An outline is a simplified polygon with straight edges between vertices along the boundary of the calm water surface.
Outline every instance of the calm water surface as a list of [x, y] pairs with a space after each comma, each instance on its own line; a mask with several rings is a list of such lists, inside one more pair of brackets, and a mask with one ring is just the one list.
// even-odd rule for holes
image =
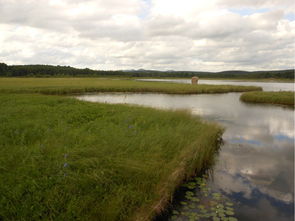
[[[187, 109], [193, 114], [200, 115], [207, 120], [217, 122], [226, 128], [225, 133], [223, 135], [224, 143], [218, 155], [216, 164], [213, 169], [213, 173], [209, 178], [208, 185], [216, 192], [220, 193], [233, 201], [235, 205], [235, 217], [239, 220], [251, 221], [253, 220], [274, 221], [283, 220], [290, 221], [294, 219], [294, 110], [276, 106], [246, 104], [239, 101], [240, 93], [235, 93], [211, 95], [181, 95], [112, 93], [110, 94], [100, 94], [79, 96], [78, 99], [94, 102], [121, 103], [134, 104], [158, 108], [171, 109]], [[284, 83], [275, 83], [273, 90], [287, 90], [294, 89], [294, 87]], [[175, 207], [181, 212], [182, 206], [179, 202], [175, 202]], [[259, 81], [258, 85], [270, 83], [260, 83]], [[187, 220], [184, 218], [179, 218], [179, 220]], [[254, 82], [247, 82], [253, 84]]]
[[[265, 91], [278, 91], [282, 90], [287, 91], [294, 91], [294, 84], [292, 83], [285, 83], [265, 82], [249, 82], [245, 81], [229, 80], [204, 80], [200, 79], [197, 83], [202, 84], [223, 85], [234, 85], [253, 86], [258, 86], [263, 87], [264, 92]], [[152, 81], [169, 82], [191, 84], [191, 79], [138, 79], [138, 81]]]

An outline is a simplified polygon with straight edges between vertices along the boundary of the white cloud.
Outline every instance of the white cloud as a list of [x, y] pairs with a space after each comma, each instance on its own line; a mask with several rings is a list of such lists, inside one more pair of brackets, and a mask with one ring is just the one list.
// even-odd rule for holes
[[[247, 0], [210, 0], [206, 1], [192, 0], [177, 1], [173, 0], [95, 0], [25, 0], [21, 1], [13, 0], [0, 0], [0, 61], [12, 64], [42, 63], [67, 65], [105, 69], [128, 69], [132, 68], [218, 71], [229, 69], [243, 69], [247, 70], [264, 69], [280, 69], [293, 67], [295, 29], [295, 22], [288, 19], [284, 16], [292, 11], [292, 1], [266, 0], [253, 1]], [[247, 9], [247, 13], [242, 12]]]

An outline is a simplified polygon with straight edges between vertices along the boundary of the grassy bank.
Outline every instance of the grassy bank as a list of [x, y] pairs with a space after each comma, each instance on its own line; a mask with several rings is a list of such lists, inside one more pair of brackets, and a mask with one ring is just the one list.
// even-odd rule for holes
[[[0, 220], [142, 220], [148, 220], [167, 203], [176, 187], [184, 179], [196, 171], [200, 171], [212, 158], [217, 147], [218, 139], [222, 131], [218, 126], [201, 122], [201, 120], [183, 112], [170, 112], [146, 108], [83, 102], [70, 98], [33, 94], [0, 94], [0, 101], [0, 215]], [[13, 87], [21, 86], [20, 82]], [[26, 82], [24, 88], [29, 88]]]
[[129, 80], [94, 78], [0, 78], [0, 93], [31, 93], [54, 94], [69, 94], [91, 92], [154, 92], [176, 94], [188, 94], [211, 93], [241, 92], [250, 91], [256, 91], [263, 90], [259, 87], [249, 86], [213, 85], [192, 85], [161, 82], [142, 82]]
[[259, 103], [278, 104], [283, 105], [294, 106], [294, 92], [246, 92], [241, 95], [240, 100], [245, 101], [243, 102]]

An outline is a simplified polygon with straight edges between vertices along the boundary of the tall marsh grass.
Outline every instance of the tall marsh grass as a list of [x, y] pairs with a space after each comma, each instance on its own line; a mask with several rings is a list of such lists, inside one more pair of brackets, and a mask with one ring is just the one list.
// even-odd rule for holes
[[248, 92], [244, 93], [240, 96], [240, 100], [245, 101], [243, 102], [260, 103], [275, 104], [293, 106], [294, 108], [294, 92], [287, 91], [271, 92], [260, 92], [256, 91], [258, 92]]
[[[171, 112], [146, 108], [83, 102], [70, 98], [33, 94], [0, 94], [0, 220], [97, 220], [104, 221], [117, 220], [148, 220], [161, 210], [170, 199], [176, 187], [180, 184], [182, 180], [203, 169], [212, 158], [218, 146], [218, 140], [223, 130], [216, 125], [205, 123], [198, 118], [183, 112]], [[1, 78], [1, 88], [7, 90], [20, 90], [30, 91], [45, 90], [67, 91], [65, 84], [71, 89], [82, 83], [77, 79], [72, 79], [64, 84], [65, 79], [22, 79], [5, 79], [5, 84]], [[94, 80], [86, 79], [91, 86], [98, 84], [102, 88], [119, 87], [117, 83], [90, 83]], [[125, 83], [124, 90], [132, 84]]]

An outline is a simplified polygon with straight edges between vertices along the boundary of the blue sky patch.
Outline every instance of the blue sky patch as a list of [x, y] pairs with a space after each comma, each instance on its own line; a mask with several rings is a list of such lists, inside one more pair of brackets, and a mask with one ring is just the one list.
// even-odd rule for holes
[[231, 12], [244, 16], [251, 15], [257, 13], [262, 13], [267, 12], [270, 10], [266, 8], [258, 9], [248, 8], [244, 8], [240, 9], [234, 8], [235, 9], [230, 9]]
[[295, 20], [295, 13], [289, 13], [285, 15], [284, 18], [288, 20], [293, 21]]
[[143, 0], [147, 5], [147, 6], [144, 10], [143, 9], [139, 15], [139, 18], [143, 19], [147, 17], [150, 11], [151, 5], [151, 0]]
[[277, 134], [273, 136], [275, 137], [274, 138], [277, 140], [282, 141], [286, 141], [294, 143], [292, 142], [294, 142], [294, 138], [286, 136], [286, 135], [281, 134]]

